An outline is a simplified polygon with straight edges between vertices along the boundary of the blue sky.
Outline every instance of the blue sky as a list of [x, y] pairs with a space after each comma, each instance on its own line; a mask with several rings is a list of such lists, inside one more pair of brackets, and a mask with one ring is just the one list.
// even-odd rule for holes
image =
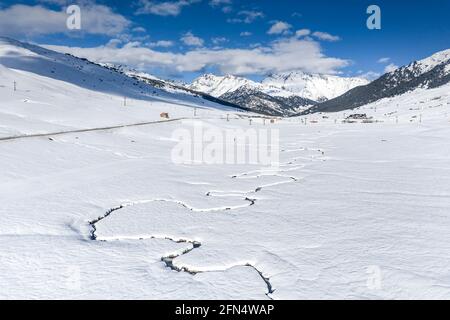
[[[0, 34], [49, 46], [54, 49], [73, 53], [96, 61], [127, 64], [165, 78], [175, 78], [188, 81], [203, 72], [230, 73], [257, 79], [269, 73], [299, 69], [307, 72], [332, 73], [348, 76], [362, 75], [374, 77], [393, 67], [406, 64], [413, 60], [428, 56], [435, 52], [450, 48], [450, 20], [447, 16], [450, 11], [450, 0], [411, 1], [321, 0], [312, 1], [288, 0], [271, 1], [267, 0], [246, 1], [232, 0], [142, 0], [120, 1], [84, 0], [80, 1], [54, 0], [34, 0], [20, 1], [0, 0]], [[369, 30], [366, 26], [366, 9], [371, 3], [381, 7], [382, 30]], [[81, 30], [67, 30], [65, 7], [77, 3], [81, 9]]]

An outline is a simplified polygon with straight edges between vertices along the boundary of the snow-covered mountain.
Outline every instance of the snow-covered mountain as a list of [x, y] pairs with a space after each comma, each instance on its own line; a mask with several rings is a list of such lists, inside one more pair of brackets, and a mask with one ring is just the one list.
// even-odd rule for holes
[[299, 71], [287, 73], [274, 74], [265, 79], [261, 82], [257, 82], [241, 77], [231, 75], [221, 76], [206, 74], [193, 81], [189, 88], [196, 91], [203, 92], [222, 99], [251, 109], [257, 112], [264, 112], [276, 115], [281, 115], [288, 116], [309, 108], [317, 102], [333, 98], [357, 86], [368, 84], [367, 80], [360, 78], [344, 78], [335, 76], [306, 74]]
[[450, 49], [437, 53], [425, 59], [413, 62], [406, 66], [397, 69], [384, 75], [378, 79], [365, 86], [358, 87], [351, 90], [341, 96], [317, 105], [307, 111], [308, 113], [317, 112], [331, 112], [356, 108], [384, 98], [394, 97], [419, 88], [435, 88], [450, 82]]
[[229, 102], [248, 108], [253, 111], [278, 116], [287, 116], [292, 115], [306, 109], [315, 104], [315, 101], [301, 97], [291, 92], [272, 86], [266, 85], [244, 78], [231, 75], [222, 76], [218, 76], [211, 74], [205, 74], [195, 80], [188, 88], [199, 92], [203, 92]]
[[231, 91], [220, 96], [221, 99], [246, 107], [253, 111], [261, 113], [267, 113], [278, 116], [288, 116], [302, 111], [312, 106], [315, 102], [298, 96], [292, 95], [287, 97], [270, 95], [250, 85], [245, 85], [234, 91]]
[[369, 83], [366, 79], [354, 77], [350, 78], [327, 75], [309, 74], [298, 71], [293, 72], [276, 74], [270, 75], [261, 82], [257, 82], [241, 77], [231, 75], [221, 76], [206, 74], [194, 80], [189, 87], [194, 90], [207, 93], [217, 97], [235, 91], [244, 86], [255, 89], [272, 96], [283, 97], [298, 96], [307, 99], [319, 102], [334, 98], [342, 94], [355, 87], [365, 85]]
[[233, 92], [242, 87], [247, 86], [253, 88], [259, 89], [260, 85], [257, 83], [248, 79], [231, 75], [222, 76], [218, 76], [211, 74], [205, 74], [194, 80], [189, 87], [190, 89], [209, 94], [216, 97], [219, 97], [227, 93]]
[[355, 77], [342, 77], [330, 75], [309, 74], [299, 71], [293, 71], [295, 72], [290, 72], [271, 75], [262, 81], [263, 87], [280, 89], [302, 97], [319, 102], [331, 99], [341, 95], [350, 90], [358, 86], [366, 85], [370, 82], [366, 79]]

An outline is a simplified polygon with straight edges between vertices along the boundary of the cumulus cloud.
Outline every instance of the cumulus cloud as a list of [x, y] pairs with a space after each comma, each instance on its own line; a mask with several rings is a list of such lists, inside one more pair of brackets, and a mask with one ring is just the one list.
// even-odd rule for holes
[[191, 5], [200, 1], [201, 0], [190, 0], [168, 1], [159, 2], [148, 0], [138, 0], [138, 8], [135, 13], [138, 15], [149, 14], [164, 16], [178, 16], [181, 12], [183, 8]]
[[133, 32], [142, 33], [146, 32], [146, 29], [142, 27], [136, 27], [132, 29]]
[[[68, 16], [63, 8], [59, 11], [49, 9], [41, 5], [32, 6], [28, 5], [17, 4], [0, 10], [0, 29], [3, 35], [20, 36], [28, 36], [63, 33], [70, 32], [67, 28], [66, 23]], [[102, 5], [92, 4], [88, 2], [81, 2], [81, 28], [80, 32], [94, 34], [115, 35], [122, 32], [130, 26], [131, 22], [121, 15], [114, 13], [109, 7]]]
[[233, 11], [233, 7], [231, 6], [225, 6], [222, 8], [222, 12], [227, 14], [232, 12]]
[[300, 38], [301, 37], [307, 36], [311, 34], [311, 31], [308, 29], [301, 29], [296, 31], [296, 36]]
[[223, 37], [215, 37], [211, 39], [212, 42], [217, 45], [221, 43], [224, 43], [230, 41], [227, 38]]
[[359, 77], [363, 78], [367, 80], [372, 81], [380, 77], [380, 73], [374, 72], [375, 71], [370, 71], [366, 72], [360, 71], [359, 73]]
[[389, 73], [399, 68], [400, 67], [393, 63], [390, 63], [391, 59], [390, 57], [381, 57], [377, 62], [381, 64], [387, 64], [384, 69], [384, 73]]
[[265, 17], [264, 13], [260, 11], [248, 10], [243, 10], [239, 12], [238, 13], [238, 17], [229, 19], [228, 18], [227, 22], [232, 23], [244, 23], [248, 24], [253, 23], [256, 19]]
[[[71, 0], [39, 0], [36, 2], [42, 3], [55, 5], [64, 6], [68, 6], [75, 3]], [[81, 0], [76, 3], [79, 5], [92, 4], [96, 1], [92, 0]]]
[[225, 5], [229, 5], [233, 2], [230, 0], [210, 0], [209, 4], [213, 7], [215, 7]]
[[204, 40], [196, 36], [191, 32], [188, 32], [184, 34], [180, 39], [185, 45], [192, 46], [203, 46], [204, 42]]
[[393, 71], [399, 68], [400, 67], [392, 63], [388, 65], [387, 65], [384, 70], [385, 73], [388, 73]]
[[331, 74], [337, 74], [339, 69], [348, 65], [349, 61], [337, 58], [328, 57], [323, 54], [319, 42], [289, 38], [275, 41], [265, 47], [260, 45], [250, 49], [225, 49], [217, 50], [205, 48], [191, 50], [184, 53], [162, 52], [134, 44], [130, 44], [120, 47], [103, 46], [91, 48], [84, 48], [53, 46], [46, 46], [47, 48], [69, 53], [99, 62], [125, 64], [150, 71], [154, 68], [163, 68], [172, 72], [194, 72], [203, 70], [208, 67], [218, 68], [223, 73], [239, 75], [252, 75], [265, 74], [273, 72], [283, 72], [293, 70], [301, 70], [307, 72]]
[[232, 2], [232, 0], [210, 0], [209, 3], [210, 6], [214, 8], [221, 8], [222, 12], [227, 13], [229, 13], [233, 11]]
[[152, 42], [148, 43], [148, 46], [151, 47], [157, 47], [166, 48], [174, 46], [175, 43], [173, 41], [167, 40], [158, 40], [160, 41]]
[[332, 35], [328, 33], [324, 32], [317, 31], [312, 34], [312, 35], [318, 39], [320, 40], [333, 42], [341, 40], [339, 36]]
[[107, 42], [106, 47], [115, 48], [117, 48], [122, 42], [122, 40], [114, 38], [115, 39], [110, 39], [108, 43]]
[[241, 32], [240, 35], [242, 37], [247, 37], [252, 35], [252, 33], [248, 31], [243, 31], [245, 32]]
[[390, 59], [389, 57], [382, 57], [384, 58], [380, 58], [377, 62], [382, 64], [387, 63], [391, 60]]
[[272, 35], [284, 34], [288, 34], [289, 33], [292, 26], [288, 23], [281, 21], [274, 21], [270, 29], [268, 30], [267, 34]]

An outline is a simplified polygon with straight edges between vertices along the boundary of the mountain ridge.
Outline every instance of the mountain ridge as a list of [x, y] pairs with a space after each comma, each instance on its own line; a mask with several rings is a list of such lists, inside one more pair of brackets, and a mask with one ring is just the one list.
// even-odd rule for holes
[[158, 100], [162, 98], [194, 100], [213, 102], [222, 107], [238, 109], [244, 111], [252, 111], [246, 108], [203, 93], [194, 91], [157, 78], [150, 75], [140, 73], [124, 66], [117, 66], [110, 64], [101, 64], [66, 53], [57, 52], [43, 47], [0, 36], [0, 64], [8, 68], [20, 70], [51, 78], [73, 84], [83, 88], [116, 95], [133, 99]]
[[[193, 90], [203, 92], [227, 101], [245, 106], [258, 112], [267, 112], [275, 115], [290, 116], [308, 108], [316, 104], [317, 100], [312, 99], [324, 100], [342, 93], [355, 86], [367, 83], [367, 81], [360, 78], [344, 78], [332, 76], [307, 74], [299, 71], [294, 71], [289, 73], [272, 75], [260, 82], [232, 75], [219, 76], [211, 74], [204, 74], [193, 81], [188, 87]], [[304, 88], [302, 91], [297, 88]]]
[[270, 75], [262, 81], [263, 85], [271, 87], [280, 88], [293, 94], [315, 101], [320, 102], [334, 98], [342, 94], [355, 87], [368, 84], [370, 82], [364, 78], [354, 77], [341, 77], [333, 75], [311, 74], [298, 71], [293, 71], [291, 72], [280, 73]]
[[385, 74], [367, 85], [354, 88], [339, 97], [320, 103], [305, 111], [299, 114], [306, 114], [320, 112], [333, 112], [356, 108], [382, 99], [397, 96], [416, 89], [423, 88], [435, 88], [450, 82], [450, 48], [436, 53], [426, 58], [416, 61]]

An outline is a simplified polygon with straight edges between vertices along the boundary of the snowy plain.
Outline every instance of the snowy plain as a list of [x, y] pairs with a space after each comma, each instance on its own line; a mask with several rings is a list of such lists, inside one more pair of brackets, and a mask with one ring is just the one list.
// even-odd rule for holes
[[[13, 299], [376, 299], [450, 298], [450, 215], [450, 112], [449, 85], [430, 90], [418, 90], [351, 111], [280, 120], [270, 125], [255, 117], [251, 128], [272, 128], [280, 131], [280, 166], [274, 168], [251, 164], [231, 165], [181, 165], [173, 163], [170, 154], [177, 142], [171, 135], [179, 128], [192, 126], [193, 109], [197, 107], [196, 120], [224, 129], [250, 128], [247, 115], [187, 95], [159, 92], [156, 100], [137, 94], [123, 106], [123, 95], [93, 89], [20, 68], [23, 64], [13, 66], [10, 51], [29, 60], [29, 54], [25, 49], [4, 45], [0, 61], [0, 138], [18, 138], [0, 141], [0, 298]], [[55, 132], [156, 121], [162, 111], [178, 121], [106, 130], [50, 135]], [[365, 113], [379, 121], [374, 123], [341, 123], [347, 115], [354, 112]], [[370, 286], [373, 269], [378, 272], [380, 286]], [[22, 135], [51, 133], [47, 136], [26, 138]], [[17, 92], [11, 87], [16, 80]]]

